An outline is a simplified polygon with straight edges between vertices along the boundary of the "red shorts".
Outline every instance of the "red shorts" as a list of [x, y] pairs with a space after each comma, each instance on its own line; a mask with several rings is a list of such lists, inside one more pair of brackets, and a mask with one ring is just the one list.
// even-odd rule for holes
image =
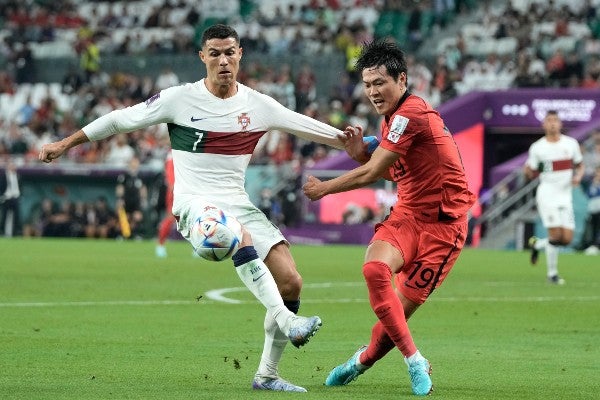
[[374, 235], [371, 241], [380, 240], [390, 243], [402, 253], [404, 260], [404, 265], [394, 278], [396, 288], [407, 298], [418, 304], [423, 304], [435, 288], [439, 287], [454, 265], [465, 243], [467, 232], [467, 217], [464, 216], [450, 222], [426, 222], [416, 219], [410, 214], [401, 214], [399, 215], [392, 215], [386, 220], [376, 225]]

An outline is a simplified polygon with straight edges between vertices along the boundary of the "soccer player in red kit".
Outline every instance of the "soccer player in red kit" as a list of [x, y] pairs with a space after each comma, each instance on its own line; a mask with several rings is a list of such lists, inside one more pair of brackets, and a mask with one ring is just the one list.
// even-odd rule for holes
[[176, 220], [172, 212], [173, 200], [173, 192], [175, 179], [174, 172], [173, 160], [171, 151], [170, 150], [165, 161], [165, 175], [164, 179], [165, 187], [165, 215], [159, 224], [158, 233], [158, 243], [156, 247], [156, 256], [162, 258], [167, 257], [167, 252], [165, 247], [165, 243], [176, 221]]
[[326, 182], [310, 176], [302, 190], [312, 200], [317, 200], [328, 194], [346, 191], [370, 185], [382, 177], [396, 182], [398, 199], [385, 220], [376, 225], [374, 235], [367, 249], [362, 271], [368, 288], [370, 304], [378, 319], [373, 328], [369, 345], [361, 347], [349, 360], [333, 369], [324, 383], [329, 386], [345, 385], [355, 379], [395, 347], [401, 351], [407, 364], [413, 393], [417, 395], [428, 395], [432, 389], [430, 364], [417, 349], [406, 321], [443, 281], [455, 263], [465, 242], [467, 233], [467, 213], [475, 201], [475, 196], [468, 190], [466, 177], [457, 146], [437, 111], [423, 100], [407, 91], [407, 67], [404, 53], [392, 42], [376, 41], [364, 46], [356, 65], [361, 75], [365, 92], [378, 114], [384, 116], [381, 127], [382, 139], [378, 146], [375, 138], [363, 136], [362, 127], [348, 127], [345, 131], [345, 147], [348, 154], [363, 165]]

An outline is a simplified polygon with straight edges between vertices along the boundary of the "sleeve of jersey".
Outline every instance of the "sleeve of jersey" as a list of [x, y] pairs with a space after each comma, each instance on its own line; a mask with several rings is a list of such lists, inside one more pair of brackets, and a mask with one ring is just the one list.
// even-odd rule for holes
[[115, 110], [105, 115], [98, 118], [82, 128], [83, 131], [90, 141], [95, 141], [103, 139], [119, 133], [125, 133], [129, 132], [172, 120], [171, 109], [172, 99], [177, 88], [175, 87], [164, 90], [141, 103], [123, 109]]
[[539, 162], [537, 160], [535, 150], [535, 145], [532, 145], [529, 150], [528, 153], [528, 157], [526, 161], [526, 165], [533, 170], [536, 171], [538, 170], [538, 166]]
[[288, 132], [303, 139], [327, 145], [339, 149], [344, 149], [344, 145], [337, 137], [338, 134], [342, 134], [342, 131], [315, 119], [288, 109], [275, 100], [270, 98], [266, 98], [269, 107], [272, 112], [271, 117], [271, 121], [273, 128]]
[[579, 143], [577, 140], [574, 140], [574, 159], [573, 161], [575, 165], [580, 164], [582, 161], [583, 163], [583, 157]]

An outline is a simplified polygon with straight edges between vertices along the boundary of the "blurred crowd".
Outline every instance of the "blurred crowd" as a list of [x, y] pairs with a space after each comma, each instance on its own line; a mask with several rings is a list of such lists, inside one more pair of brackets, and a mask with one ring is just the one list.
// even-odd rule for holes
[[[123, 72], [108, 73], [102, 69], [102, 54], [126, 54], [130, 55], [196, 53], [203, 28], [215, 22], [226, 22], [238, 29], [246, 52], [272, 55], [295, 54], [306, 55], [307, 62], [301, 65], [271, 64], [256, 61], [242, 64], [239, 78], [241, 82], [275, 98], [287, 107], [340, 128], [350, 124], [364, 126], [368, 132], [376, 133], [379, 118], [363, 95], [353, 64], [362, 43], [384, 35], [400, 41], [408, 51], [409, 89], [428, 100], [434, 107], [469, 90], [540, 86], [600, 88], [600, 15], [596, 13], [597, 0], [548, 1], [398, 0], [209, 1], [173, 0], [126, 1], [30, 0], [2, 0], [0, 11], [0, 71], [0, 130], [0, 156], [17, 157], [24, 161], [35, 160], [41, 145], [66, 136], [92, 120], [111, 111], [143, 101], [161, 89], [182, 83], [177, 73], [168, 67], [156, 76], [139, 76]], [[62, 162], [103, 164], [126, 167], [133, 158], [160, 169], [169, 149], [168, 132], [163, 124], [126, 135], [118, 135], [100, 142], [88, 143], [71, 150]], [[282, 203], [283, 187], [288, 195], [300, 170], [329, 156], [331, 149], [300, 140], [284, 132], [269, 132], [260, 142], [251, 163], [281, 165], [290, 171], [280, 188], [272, 188], [272, 203]], [[36, 80], [35, 59], [44, 55], [44, 51], [63, 52], [79, 60], [65, 72], [62, 81], [41, 86]], [[328, 93], [317, 96], [317, 72], [309, 61], [312, 56], [336, 52], [345, 56], [346, 67]], [[491, 41], [494, 45], [486, 50], [480, 44]], [[458, 27], [452, 24], [457, 20], [470, 22]], [[14, 111], [6, 112], [7, 101]], [[430, 38], [439, 38], [433, 46]]]

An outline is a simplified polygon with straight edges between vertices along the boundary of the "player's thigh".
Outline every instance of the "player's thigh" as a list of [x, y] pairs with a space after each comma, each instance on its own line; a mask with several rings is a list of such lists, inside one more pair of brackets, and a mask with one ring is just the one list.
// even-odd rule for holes
[[405, 258], [405, 265], [395, 277], [396, 288], [408, 299], [417, 304], [422, 304], [436, 288], [441, 285], [455, 264], [466, 240], [467, 224], [466, 223], [450, 224], [423, 224], [422, 229], [419, 235], [418, 248], [413, 258]]

